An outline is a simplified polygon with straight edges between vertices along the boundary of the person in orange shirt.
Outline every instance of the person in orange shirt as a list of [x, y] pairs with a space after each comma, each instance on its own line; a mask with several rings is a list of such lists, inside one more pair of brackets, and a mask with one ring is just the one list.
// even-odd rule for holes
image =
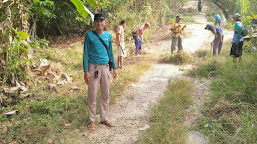
[[178, 48], [177, 53], [178, 51], [178, 53], [183, 50], [182, 41], [181, 35], [183, 31], [186, 27], [186, 25], [182, 26], [180, 24], [180, 20], [181, 20], [180, 16], [176, 16], [176, 18], [175, 23], [174, 21], [170, 29], [172, 32], [172, 40], [171, 49], [171, 53], [173, 53], [174, 49], [175, 51], [177, 46]]

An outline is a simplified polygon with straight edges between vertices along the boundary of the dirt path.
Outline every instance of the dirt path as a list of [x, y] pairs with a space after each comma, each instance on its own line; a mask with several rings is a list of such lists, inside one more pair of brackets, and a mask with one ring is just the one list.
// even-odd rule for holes
[[[162, 97], [168, 83], [168, 80], [183, 76], [184, 70], [193, 67], [190, 65], [180, 66], [169, 64], [156, 64], [139, 79], [138, 83], [134, 84], [124, 92], [115, 105], [111, 106], [109, 119], [116, 124], [116, 128], [110, 128], [97, 124], [95, 131], [86, 131], [79, 136], [77, 143], [94, 144], [129, 144], [135, 142], [140, 134], [150, 127], [149, 122], [151, 107], [155, 104], [157, 104], [159, 99]], [[190, 33], [190, 37], [183, 40], [184, 51], [192, 54], [197, 50], [203, 48], [203, 46], [209, 44], [213, 39], [213, 37], [209, 31], [203, 30], [207, 22], [205, 16], [200, 14], [193, 17], [197, 22], [197, 24], [188, 25], [186, 31]], [[189, 127], [194, 121], [196, 119], [199, 112], [196, 107], [200, 107], [205, 98], [201, 98], [208, 92], [210, 81], [204, 79], [204, 82], [200, 82], [196, 79], [189, 79], [196, 84], [196, 91], [193, 96], [195, 103], [189, 111], [192, 114], [187, 115], [185, 125]], [[165, 26], [160, 30], [159, 35], [162, 35], [161, 40], [153, 42], [148, 46], [152, 47], [147, 51], [158, 53], [165, 53], [170, 51], [171, 39], [169, 30], [169, 26]], [[188, 143], [192, 144], [195, 143], [199, 143], [203, 144], [209, 142], [200, 133], [190, 130], [189, 135]], [[189, 1], [185, 8], [190, 7], [196, 8], [197, 4], [197, 1]], [[203, 13], [207, 8], [208, 7], [203, 7]]]

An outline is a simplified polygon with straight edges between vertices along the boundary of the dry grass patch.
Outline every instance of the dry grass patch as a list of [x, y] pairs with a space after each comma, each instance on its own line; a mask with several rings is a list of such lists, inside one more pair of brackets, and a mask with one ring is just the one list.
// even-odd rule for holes
[[210, 53], [210, 51], [206, 50], [205, 50], [201, 49], [203, 50], [198, 50], [193, 54], [198, 58], [202, 58], [207, 57]]
[[185, 52], [180, 52], [182, 53], [174, 53], [172, 54], [166, 53], [160, 56], [162, 57], [160, 58], [159, 62], [164, 63], [170, 63], [178, 65], [188, 64], [192, 62], [192, 58], [189, 54]]

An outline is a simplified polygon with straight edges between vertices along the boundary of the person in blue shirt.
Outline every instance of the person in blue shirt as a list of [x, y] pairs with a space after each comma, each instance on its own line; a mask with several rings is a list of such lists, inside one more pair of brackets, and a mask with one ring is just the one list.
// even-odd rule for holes
[[239, 58], [239, 62], [243, 61], [242, 60], [242, 56], [241, 58], [242, 54], [243, 46], [243, 35], [242, 37], [243, 24], [242, 24], [240, 19], [240, 15], [241, 14], [237, 13], [235, 14], [234, 14], [232, 18], [233, 18], [234, 25], [235, 25], [234, 29], [234, 33], [233, 37], [231, 50], [230, 53], [230, 57], [231, 55], [234, 59], [234, 63], [236, 60], [235, 58]]
[[215, 56], [218, 49], [218, 54], [220, 54], [222, 48], [223, 42], [223, 38], [224, 38], [222, 29], [218, 27], [209, 25], [208, 23], [205, 28], [206, 30], [210, 30], [214, 35], [215, 36], [213, 42], [212, 41], [211, 46], [213, 46], [213, 56], [214, 54]]
[[103, 29], [106, 25], [105, 18], [104, 14], [99, 13], [95, 14], [94, 21], [94, 25], [96, 29], [95, 32], [100, 36], [103, 41], [107, 46], [107, 50], [106, 48], [94, 32], [90, 31], [91, 32], [86, 33], [85, 37], [84, 46], [83, 65], [84, 71], [84, 79], [88, 87], [88, 112], [90, 123], [89, 121], [88, 128], [93, 130], [95, 127], [96, 111], [96, 107], [98, 87], [100, 85], [101, 92], [100, 101], [100, 123], [113, 128], [114, 124], [106, 118], [109, 110], [109, 90], [110, 80], [111, 74], [109, 70], [109, 64], [108, 66], [109, 58], [113, 63], [112, 67], [113, 69], [113, 77], [116, 78], [117, 74], [117, 69], [114, 58], [112, 47], [111, 34]]
[[215, 25], [216, 27], [218, 23], [220, 28], [221, 19], [220, 15], [216, 14], [213, 14], [213, 16], [215, 20]]

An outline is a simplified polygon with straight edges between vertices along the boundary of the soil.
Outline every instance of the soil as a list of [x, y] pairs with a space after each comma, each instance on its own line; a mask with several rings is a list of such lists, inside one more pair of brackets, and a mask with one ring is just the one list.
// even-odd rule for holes
[[[155, 63], [153, 67], [140, 78], [137, 83], [133, 84], [125, 91], [123, 93], [116, 103], [110, 107], [109, 120], [115, 123], [116, 127], [110, 128], [97, 123], [94, 131], [87, 130], [79, 134], [77, 141], [72, 143], [99, 144], [129, 144], [137, 141], [141, 135], [146, 129], [150, 128], [150, 124], [149, 120], [152, 106], [156, 105], [165, 92], [169, 80], [181, 77], [185, 78], [184, 74], [186, 70], [192, 68], [192, 65], [184, 65], [180, 66], [178, 65]], [[185, 31], [189, 36], [183, 39], [183, 43], [184, 51], [191, 54], [200, 49], [209, 49], [210, 44], [214, 37], [212, 33], [204, 29], [207, 23], [207, 20], [204, 14], [204, 11], [208, 10], [208, 6], [204, 6], [201, 13], [197, 13], [193, 18], [197, 21], [193, 24], [187, 25]], [[195, 84], [195, 91], [193, 95], [194, 104], [189, 108], [186, 117], [185, 125], [190, 129], [194, 124], [199, 112], [199, 110], [204, 102], [208, 99], [207, 97], [209, 90], [210, 80], [193, 78], [187, 78]], [[145, 51], [152, 53], [158, 53], [160, 54], [170, 52], [171, 39], [171, 35], [168, 24], [158, 31], [159, 37], [149, 43]], [[198, 132], [189, 130], [188, 135], [188, 144], [202, 144], [209, 143], [205, 136]], [[197, 9], [197, 1], [189, 1], [184, 7], [184, 9]], [[232, 39], [232, 33], [225, 31], [225, 40]], [[99, 121], [99, 114], [97, 119]]]

